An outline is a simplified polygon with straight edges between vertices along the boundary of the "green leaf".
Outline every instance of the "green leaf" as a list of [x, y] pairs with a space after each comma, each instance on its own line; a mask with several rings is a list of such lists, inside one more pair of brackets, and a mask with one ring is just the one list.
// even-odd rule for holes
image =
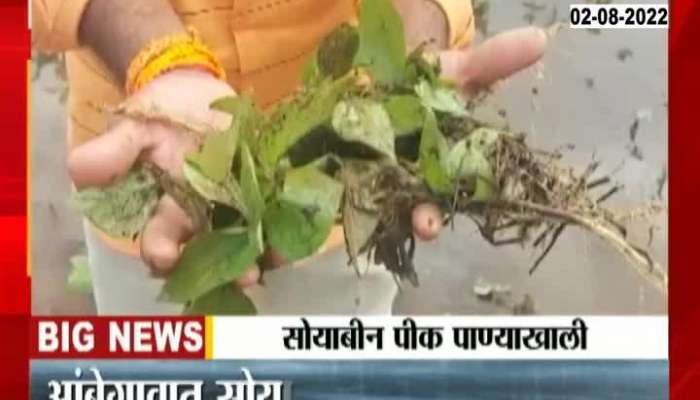
[[314, 254], [324, 242], [330, 232], [338, 211], [343, 190], [342, 184], [324, 174], [314, 167], [307, 167], [290, 170], [287, 174], [282, 192], [278, 196], [278, 201], [269, 206], [264, 217], [264, 224], [268, 242], [271, 248], [278, 252], [289, 261], [297, 260]]
[[373, 183], [377, 181], [378, 173], [383, 167], [371, 161], [346, 161], [341, 172], [342, 180], [345, 186], [345, 192], [343, 198], [343, 224], [346, 247], [351, 263], [357, 269], [357, 258], [372, 236], [380, 220], [380, 208], [375, 201], [375, 197], [379, 195], [375, 190]]
[[198, 235], [187, 244], [174, 270], [168, 277], [163, 289], [163, 297], [170, 301], [186, 303], [197, 299], [218, 286], [229, 283], [239, 277], [250, 268], [261, 253], [255, 244], [251, 242], [247, 232], [236, 232], [213, 231]]
[[251, 222], [258, 220], [264, 208], [264, 200], [260, 191], [257, 174], [256, 165], [249, 148], [244, 142], [241, 147], [241, 168], [240, 175], [242, 196], [247, 210], [246, 218]]
[[492, 169], [490, 168], [490, 164], [481, 164], [485, 167], [477, 174], [477, 178], [475, 191], [471, 199], [475, 201], [486, 201], [493, 198], [495, 190], [494, 191], [495, 185]]
[[265, 203], [259, 186], [255, 162], [249, 148], [245, 142], [241, 145], [241, 169], [240, 173], [241, 189], [246, 211], [245, 215], [250, 230], [251, 240], [256, 246], [261, 253], [263, 249], [262, 230], [261, 222], [263, 212], [265, 208]]
[[362, 6], [359, 19], [359, 27], [360, 45], [355, 60], [355, 65], [364, 66], [369, 70], [374, 80], [380, 84], [391, 85], [402, 82], [405, 76], [406, 60], [406, 46], [402, 21], [400, 16], [390, 0], [364, 0]]
[[504, 133], [496, 129], [483, 127], [477, 129], [470, 133], [469, 137], [472, 139], [471, 148], [485, 153], [491, 151], [498, 140]]
[[433, 86], [423, 79], [414, 89], [416, 93], [421, 100], [423, 105], [434, 110], [444, 112], [456, 116], [467, 116], [466, 105], [461, 95], [456, 89], [444, 86]]
[[430, 189], [437, 193], [452, 193], [452, 182], [448, 173], [447, 166], [447, 161], [448, 147], [445, 139], [438, 127], [435, 115], [431, 110], [426, 110], [425, 120], [421, 136], [421, 140], [419, 150], [419, 166], [424, 179]]
[[351, 264], [357, 268], [357, 260], [362, 250], [366, 245], [376, 229], [380, 221], [380, 214], [369, 212], [355, 207], [352, 203], [348, 202], [344, 204], [343, 219], [343, 227], [346, 245]]
[[260, 146], [257, 153], [260, 161], [265, 170], [272, 171], [278, 162], [296, 142], [310, 132], [312, 128], [330, 121], [336, 103], [352, 83], [352, 79], [346, 78], [333, 81], [327, 79], [307, 90], [291, 101], [283, 104], [276, 110], [268, 127], [262, 134], [260, 140]]
[[216, 99], [210, 105], [211, 109], [227, 113], [237, 118], [238, 123], [232, 120], [232, 124], [236, 124], [240, 126], [240, 123], [246, 118], [248, 113], [253, 111], [255, 107], [251, 99], [248, 96], [242, 95], [240, 96], [228, 96]]
[[329, 76], [336, 79], [348, 73], [352, 68], [353, 64], [353, 60], [359, 48], [359, 36], [357, 28], [345, 23], [339, 26], [330, 33], [320, 44], [317, 54], [317, 63], [319, 71], [323, 76]]
[[79, 255], [76, 255], [70, 258], [70, 263], [71, 267], [66, 283], [66, 289], [71, 292], [83, 294], [88, 294], [92, 293], [92, 282], [91, 273], [89, 269], [88, 258], [84, 253]]
[[190, 165], [194, 165], [203, 174], [215, 182], [222, 182], [230, 172], [233, 158], [236, 148], [239, 136], [231, 130], [228, 130], [220, 132], [212, 133], [207, 134], [203, 139], [201, 147], [198, 151], [188, 153], [186, 159]]
[[340, 198], [342, 196], [343, 186], [342, 184], [320, 171], [315, 166], [292, 169], [288, 171], [285, 178], [283, 190], [279, 197], [286, 201], [303, 206], [314, 206], [323, 212], [335, 214], [338, 210]]
[[354, 99], [339, 102], [335, 108], [333, 115], [332, 124], [334, 129], [343, 140], [364, 144], [390, 159], [395, 159], [394, 142], [395, 134], [389, 117], [381, 103], [366, 99]]
[[301, 81], [304, 86], [309, 87], [317, 84], [321, 79], [321, 73], [319, 68], [317, 59], [318, 57], [317, 52], [314, 52], [302, 69], [302, 74]]
[[264, 217], [264, 224], [268, 245], [284, 258], [291, 262], [313, 255], [325, 241], [333, 225], [334, 217], [319, 212], [311, 208], [304, 208], [295, 204], [280, 200], [273, 203], [269, 206]]
[[185, 178], [197, 193], [207, 200], [217, 202], [231, 207], [246, 215], [247, 211], [243, 197], [242, 191], [238, 183], [232, 175], [228, 175], [225, 179], [223, 183], [216, 182], [203, 174], [195, 164], [189, 161], [186, 161], [183, 168]]
[[410, 53], [407, 61], [406, 84], [413, 86], [420, 82], [422, 80], [426, 80], [433, 85], [440, 81], [440, 67], [434, 54], [426, 54], [423, 44]]
[[419, 98], [412, 95], [391, 95], [384, 102], [384, 106], [389, 116], [396, 135], [399, 136], [409, 134], [418, 130], [422, 127], [425, 118], [424, 113], [424, 108]]
[[212, 109], [218, 110], [232, 115], [231, 125], [227, 131], [231, 134], [239, 137], [246, 138], [249, 144], [254, 143], [260, 126], [265, 119], [255, 104], [252, 98], [246, 95], [240, 95], [233, 97], [225, 97], [214, 101], [211, 105]]
[[241, 289], [229, 284], [225, 284], [209, 292], [186, 306], [183, 312], [184, 315], [256, 315], [257, 311], [254, 305]]
[[92, 222], [96, 226], [105, 232], [113, 236], [132, 237], [140, 233], [156, 207], [159, 198], [157, 182], [152, 173], [142, 168], [135, 168], [124, 177], [107, 188], [87, 188], [73, 194], [71, 200], [72, 205]]
[[470, 133], [468, 137], [458, 141], [448, 154], [447, 161], [448, 173], [453, 181], [463, 177], [477, 177], [475, 191], [472, 195], [471, 200], [482, 201], [487, 200], [493, 196], [495, 182], [493, 180], [493, 172], [491, 164], [488, 160], [488, 156], [501, 133], [497, 130], [486, 128], [480, 128]]
[[250, 137], [255, 136], [260, 117], [252, 100], [244, 95], [237, 97], [226, 97], [216, 100], [210, 105], [212, 109], [231, 114], [232, 118], [230, 127], [224, 131], [207, 133], [204, 137], [200, 148], [196, 151], [187, 154], [187, 161], [198, 168], [200, 172], [215, 182], [222, 183], [230, 173], [233, 160], [240, 137]]
[[447, 157], [447, 172], [451, 179], [455, 179], [462, 176], [467, 164], [469, 163], [468, 159], [470, 150], [467, 146], [467, 138], [457, 141], [449, 151]]

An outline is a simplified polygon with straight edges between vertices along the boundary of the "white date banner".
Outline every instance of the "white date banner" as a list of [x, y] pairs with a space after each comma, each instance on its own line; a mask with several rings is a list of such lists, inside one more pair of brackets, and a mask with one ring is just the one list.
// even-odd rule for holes
[[669, 25], [670, 14], [668, 4], [594, 4], [582, 3], [580, 4], [572, 4], [569, 9], [569, 20], [571, 28], [580, 29], [667, 29]]

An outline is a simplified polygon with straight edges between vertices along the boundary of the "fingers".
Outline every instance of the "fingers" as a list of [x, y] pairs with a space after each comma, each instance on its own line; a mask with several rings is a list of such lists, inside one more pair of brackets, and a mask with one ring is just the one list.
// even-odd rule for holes
[[261, 274], [260, 270], [257, 266], [253, 266], [241, 276], [235, 280], [234, 284], [241, 288], [246, 288], [258, 284]]
[[258, 264], [250, 269], [233, 282], [236, 286], [243, 288], [253, 286], [259, 283], [262, 275], [262, 271], [268, 271], [273, 270], [288, 264], [287, 260], [278, 253], [272, 250], [268, 249], [257, 260]]
[[422, 203], [415, 207], [412, 212], [412, 223], [414, 232], [419, 239], [426, 241], [432, 240], [438, 237], [443, 225], [442, 220], [442, 213], [436, 205], [429, 203]]
[[517, 72], [531, 65], [541, 58], [547, 42], [547, 35], [544, 30], [534, 27], [526, 27], [507, 31], [494, 36], [475, 48], [464, 50], [451, 50], [440, 53], [440, 59], [443, 75], [447, 78], [456, 82], [466, 91], [474, 91], [492, 84]]
[[258, 260], [258, 264], [262, 270], [273, 270], [288, 264], [288, 262], [282, 255], [275, 251], [268, 248]]
[[[141, 256], [144, 261], [151, 269], [154, 276], [162, 277], [168, 274], [175, 266], [180, 256], [183, 244], [193, 236], [195, 229], [190, 219], [170, 196], [164, 196], [161, 200], [155, 213], [145, 228], [141, 236]], [[260, 269], [255, 265], [233, 282], [243, 288], [257, 284], [260, 278]], [[287, 264], [285, 260], [275, 252], [267, 250], [262, 258], [270, 265], [280, 266]]]
[[79, 146], [70, 152], [68, 159], [68, 171], [76, 187], [81, 188], [87, 186], [106, 186], [127, 172], [145, 149], [150, 146], [150, 135], [144, 131], [144, 125], [127, 119], [119, 122], [103, 134]]
[[[182, 245], [194, 235], [194, 228], [189, 218], [171, 197], [166, 196], [160, 201], [156, 213], [148, 223], [141, 237], [141, 256], [144, 261], [151, 269], [153, 275], [159, 277], [167, 275], [175, 266], [181, 254]], [[260, 269], [256, 266], [251, 268], [234, 282], [240, 287], [248, 287], [256, 284], [260, 277]]]
[[141, 256], [145, 263], [150, 266], [155, 276], [163, 276], [172, 270], [180, 256], [182, 244], [194, 234], [194, 227], [188, 216], [170, 196], [164, 196], [160, 201], [155, 214], [147, 224], [141, 236]]

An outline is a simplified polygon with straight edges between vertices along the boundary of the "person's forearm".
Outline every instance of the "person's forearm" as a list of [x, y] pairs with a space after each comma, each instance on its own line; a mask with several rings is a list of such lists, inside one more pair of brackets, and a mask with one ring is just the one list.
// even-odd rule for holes
[[153, 39], [176, 33], [186, 32], [184, 27], [168, 0], [91, 0], [84, 13], [80, 25], [80, 38], [81, 44], [91, 47], [101, 58], [123, 84], [130, 61]]
[[448, 29], [448, 23], [443, 11], [434, 1], [428, 0], [392, 0], [403, 21], [407, 45], [409, 49], [413, 49], [420, 45], [424, 44], [430, 49], [444, 49], [448, 47], [449, 36]]

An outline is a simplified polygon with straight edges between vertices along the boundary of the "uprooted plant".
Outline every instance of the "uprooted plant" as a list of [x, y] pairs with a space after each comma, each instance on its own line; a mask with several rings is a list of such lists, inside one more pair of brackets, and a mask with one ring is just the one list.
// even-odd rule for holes
[[[478, 120], [452, 85], [439, 78], [439, 65], [428, 61], [421, 50], [406, 55], [401, 20], [388, 0], [365, 0], [358, 28], [343, 24], [324, 40], [303, 74], [304, 86], [295, 96], [279, 105], [271, 115], [263, 115], [246, 96], [219, 99], [211, 106], [232, 116], [230, 128], [217, 132], [205, 132], [199, 127], [187, 126], [200, 136], [200, 148], [188, 155], [184, 167], [184, 180], [177, 180], [155, 166], [142, 163], [112, 187], [76, 192], [74, 202], [93, 223], [113, 236], [138, 236], [163, 193], [172, 196], [202, 230], [186, 246], [175, 270], [167, 279], [163, 294], [168, 300], [185, 303], [187, 313], [254, 313], [254, 307], [244, 295], [228, 284], [254, 263], [270, 247], [290, 262], [315, 254], [336, 222], [343, 224], [350, 264], [356, 267], [358, 258], [366, 255], [402, 279], [418, 285], [418, 275], [412, 262], [415, 244], [410, 212], [419, 203], [436, 203], [443, 212], [445, 224], [454, 223], [454, 214], [464, 214], [475, 222], [484, 239], [493, 244], [529, 243], [543, 251], [532, 268], [533, 272], [568, 226], [577, 226], [590, 231], [619, 251], [639, 274], [665, 293], [667, 282], [666, 270], [626, 237], [626, 216], [603, 207], [602, 203], [617, 190], [606, 178], [595, 178], [597, 163], [592, 163], [580, 173], [561, 165], [559, 153], [536, 151], [527, 146], [524, 135], [496, 129]], [[188, 125], [167, 115], [127, 103], [116, 112], [126, 117], [157, 120], [163, 123]]]

